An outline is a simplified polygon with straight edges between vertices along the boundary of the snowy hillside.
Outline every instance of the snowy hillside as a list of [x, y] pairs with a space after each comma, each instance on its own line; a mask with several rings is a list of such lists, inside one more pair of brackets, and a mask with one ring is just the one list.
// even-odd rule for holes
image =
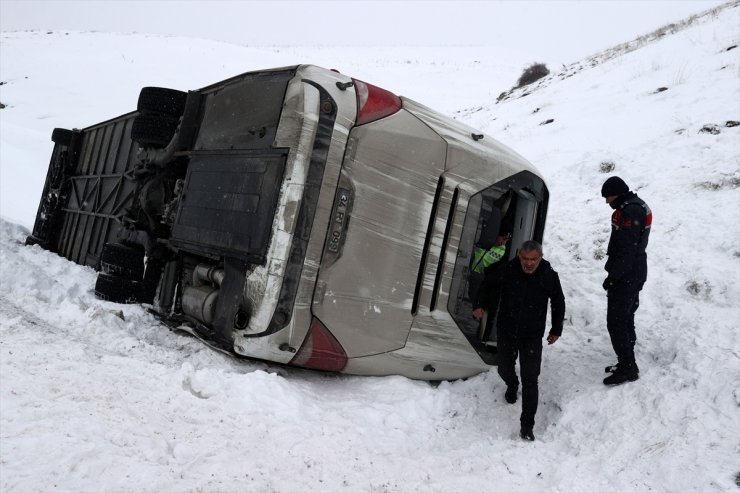
[[[588, 61], [555, 73], [523, 97], [520, 90], [497, 104], [498, 94], [510, 88], [527, 62], [477, 48], [422, 49], [416, 48], [253, 49], [194, 39], [98, 33], [2, 33], [0, 45], [0, 181], [0, 363], [0, 491], [440, 491], [737, 491], [740, 475], [738, 452], [740, 429], [740, 125], [740, 38], [740, 6], [736, 3], [634, 49]], [[248, 70], [294, 64], [300, 61], [336, 68], [447, 113], [506, 143], [533, 162], [546, 178], [551, 194], [544, 254], [559, 272], [566, 295], [567, 317], [562, 340], [544, 349], [535, 443], [522, 442], [518, 436], [520, 406], [504, 403], [504, 385], [494, 370], [464, 381], [443, 382], [437, 387], [399, 377], [376, 378], [337, 376], [234, 359], [159, 324], [143, 307], [102, 302], [92, 294], [96, 273], [23, 242], [34, 218], [52, 146], [49, 137], [54, 127], [83, 127], [134, 109], [140, 87], [150, 84], [190, 90]], [[649, 275], [637, 314], [639, 381], [612, 388], [602, 386], [603, 368], [614, 360], [605, 325], [606, 299], [601, 286], [611, 210], [599, 195], [602, 181], [617, 173], [650, 204], [655, 217], [648, 250]]]

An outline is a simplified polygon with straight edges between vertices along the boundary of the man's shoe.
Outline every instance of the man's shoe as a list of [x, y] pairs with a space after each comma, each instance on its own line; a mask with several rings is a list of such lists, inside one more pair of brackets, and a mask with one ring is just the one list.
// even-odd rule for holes
[[[615, 364], [605, 367], [605, 370], [604, 368], [605, 373], [612, 373], [616, 371], [618, 367], [618, 364]], [[635, 365], [636, 372], [639, 374], [639, 370]]]
[[520, 431], [520, 436], [523, 440], [530, 441], [534, 441], [535, 439], [532, 428], [526, 428], [522, 427]]
[[510, 404], [514, 404], [517, 400], [517, 398], [518, 386], [508, 386], [506, 391], [505, 394], [505, 400]]
[[618, 366], [614, 373], [608, 377], [603, 380], [603, 383], [610, 386], [623, 384], [621, 383], [636, 381], [639, 377], [639, 372], [636, 367], [636, 366], [632, 365], [624, 368]]

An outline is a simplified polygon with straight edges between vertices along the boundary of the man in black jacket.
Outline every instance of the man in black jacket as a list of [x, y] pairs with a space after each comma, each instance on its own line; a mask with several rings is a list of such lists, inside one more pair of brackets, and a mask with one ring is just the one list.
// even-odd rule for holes
[[552, 327], [547, 338], [548, 344], [556, 343], [562, 333], [565, 310], [565, 302], [558, 274], [543, 257], [541, 244], [534, 241], [525, 241], [519, 249], [518, 258], [510, 261], [487, 280], [485, 288], [490, 294], [488, 298], [490, 306], [498, 305], [497, 331], [498, 341], [498, 373], [507, 385], [505, 400], [512, 404], [516, 402], [519, 383], [515, 369], [516, 358], [519, 357], [522, 386], [522, 411], [520, 419], [521, 427], [520, 435], [524, 440], [534, 441], [533, 429], [538, 403], [538, 377], [540, 373], [542, 350], [542, 340], [545, 331], [548, 303], [552, 305]]
[[607, 250], [608, 259], [605, 266], [608, 275], [603, 284], [608, 296], [607, 327], [613, 348], [617, 357], [617, 364], [607, 367], [605, 371], [613, 373], [604, 379], [605, 385], [616, 385], [637, 380], [639, 376], [639, 370], [635, 361], [634, 348], [636, 337], [634, 321], [635, 312], [639, 306], [639, 293], [647, 279], [647, 260], [646, 251], [652, 220], [652, 212], [645, 202], [632, 192], [621, 178], [614, 176], [606, 180], [602, 187], [602, 195], [614, 211], [611, 220], [612, 225], [611, 234]]

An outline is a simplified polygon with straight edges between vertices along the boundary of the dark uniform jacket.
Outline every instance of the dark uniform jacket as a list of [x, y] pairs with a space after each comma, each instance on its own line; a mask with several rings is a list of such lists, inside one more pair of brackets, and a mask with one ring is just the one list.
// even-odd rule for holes
[[608, 259], [605, 266], [609, 279], [617, 286], [631, 287], [637, 290], [641, 289], [647, 277], [647, 259], [646, 252], [652, 219], [652, 212], [645, 202], [632, 192], [626, 192], [610, 204], [615, 209], [612, 215], [612, 229], [607, 251]]
[[499, 269], [486, 281], [485, 291], [487, 295], [489, 312], [498, 303], [497, 328], [501, 334], [519, 338], [536, 337], [542, 338], [545, 331], [548, 301], [552, 303], [552, 328], [550, 333], [560, 336], [562, 332], [565, 310], [565, 300], [557, 272], [552, 269], [550, 263], [543, 259], [533, 274], [526, 274], [522, 269], [519, 258], [514, 258]]

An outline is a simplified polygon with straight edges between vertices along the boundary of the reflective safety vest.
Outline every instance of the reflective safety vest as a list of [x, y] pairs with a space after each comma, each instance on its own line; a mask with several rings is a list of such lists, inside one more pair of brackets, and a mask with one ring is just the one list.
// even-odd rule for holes
[[482, 273], [486, 268], [502, 259], [505, 255], [506, 249], [505, 245], [500, 246], [493, 246], [489, 249], [485, 249], [477, 247], [474, 249], [473, 260], [471, 270], [476, 273]]

